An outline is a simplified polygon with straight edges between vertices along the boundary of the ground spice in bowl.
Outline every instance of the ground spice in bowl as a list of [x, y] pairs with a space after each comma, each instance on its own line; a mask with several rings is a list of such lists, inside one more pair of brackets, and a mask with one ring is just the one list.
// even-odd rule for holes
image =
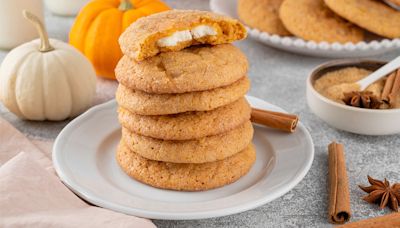
[[360, 93], [359, 90], [359, 86], [355, 83], [372, 73], [372, 71], [356, 67], [345, 67], [337, 70], [328, 72], [323, 75], [314, 82], [314, 87], [317, 92], [329, 99], [345, 105], [350, 105], [358, 107], [363, 107], [363, 103], [368, 102], [369, 106], [363, 108], [367, 108], [389, 109], [400, 108], [400, 92], [397, 92], [394, 100], [393, 97], [390, 105], [389, 102], [381, 102], [386, 99], [382, 96], [386, 87], [391, 85], [384, 86], [389, 81], [388, 76], [372, 84], [365, 90]]

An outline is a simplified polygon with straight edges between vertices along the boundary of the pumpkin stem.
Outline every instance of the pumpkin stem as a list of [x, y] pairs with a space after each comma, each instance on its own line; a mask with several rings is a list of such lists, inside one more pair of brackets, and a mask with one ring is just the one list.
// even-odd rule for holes
[[118, 8], [118, 9], [122, 11], [126, 11], [131, 9], [134, 8], [133, 4], [129, 1], [131, 0], [121, 0], [121, 2]]
[[42, 22], [37, 16], [30, 12], [26, 10], [23, 10], [22, 13], [25, 19], [26, 19], [32, 23], [36, 28], [38, 32], [40, 37], [41, 43], [39, 50], [41, 52], [46, 52], [54, 50], [54, 49], [50, 44], [47, 32]]

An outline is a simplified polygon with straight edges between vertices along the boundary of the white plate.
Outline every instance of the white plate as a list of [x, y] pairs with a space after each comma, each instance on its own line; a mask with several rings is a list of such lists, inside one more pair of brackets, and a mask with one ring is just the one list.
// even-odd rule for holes
[[[302, 54], [314, 56], [335, 58], [352, 57], [362, 57], [376, 55], [400, 48], [400, 38], [392, 39], [384, 39], [367, 42], [352, 43], [350, 42], [345, 44], [321, 42], [319, 43], [312, 41], [306, 41], [302, 39], [294, 37], [283, 37], [278, 35], [270, 34], [252, 28], [246, 27], [250, 37], [263, 43], [270, 46], [287, 51]], [[210, 0], [210, 9], [214, 12], [230, 16], [234, 18], [238, 18], [236, 9], [237, 7], [237, 0]]]
[[[114, 156], [117, 144], [120, 138], [120, 126], [118, 122], [116, 113], [117, 105], [115, 101], [110, 102], [94, 107], [74, 120], [64, 128], [57, 138], [53, 150], [53, 160], [54, 166], [60, 178], [71, 190], [84, 199], [98, 206], [137, 216], [156, 219], [200, 219], [227, 215], [244, 211], [254, 208], [269, 202], [281, 196], [290, 190], [302, 180], [310, 168], [313, 160], [314, 152], [313, 142], [306, 128], [300, 122], [296, 133], [288, 134], [258, 126], [255, 127], [255, 136], [253, 141], [256, 145], [257, 159], [255, 164], [247, 175], [234, 183], [214, 190], [199, 192], [181, 192], [154, 188], [136, 181], [127, 176], [118, 166]], [[246, 97], [253, 107], [282, 111], [282, 109], [254, 97]]]

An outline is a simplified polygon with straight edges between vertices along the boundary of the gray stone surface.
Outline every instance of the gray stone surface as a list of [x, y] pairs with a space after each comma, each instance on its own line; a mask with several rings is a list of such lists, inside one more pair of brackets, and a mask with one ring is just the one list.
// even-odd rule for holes
[[[249, 73], [252, 83], [250, 94], [282, 107], [288, 111], [299, 114], [302, 121], [310, 132], [315, 144], [315, 159], [309, 173], [295, 188], [282, 197], [270, 203], [253, 210], [230, 216], [203, 220], [179, 221], [154, 220], [155, 224], [160, 227], [321, 227], [331, 227], [327, 221], [327, 145], [334, 139], [346, 145], [348, 174], [350, 179], [351, 203], [353, 214], [352, 221], [373, 217], [389, 213], [389, 209], [379, 210], [377, 206], [368, 204], [360, 199], [365, 194], [357, 188], [357, 184], [366, 184], [366, 175], [369, 174], [380, 179], [386, 177], [392, 181], [400, 182], [400, 135], [395, 135], [383, 137], [363, 136], [344, 132], [332, 128], [312, 114], [306, 104], [305, 91], [306, 77], [315, 66], [329, 59], [309, 57], [288, 53], [267, 47], [250, 39], [236, 43], [247, 55], [251, 64]], [[35, 122], [21, 121], [0, 105], [0, 115], [27, 135], [35, 138], [54, 139], [60, 131], [68, 122]], [[74, 18], [58, 17], [46, 13], [46, 22], [51, 36], [65, 41]], [[166, 2], [176, 8], [208, 9], [208, 1], [184, 0]], [[96, 104], [111, 98], [115, 87], [115, 82], [99, 80], [98, 90], [104, 92], [97, 98]], [[400, 50], [372, 58], [388, 60], [400, 54]], [[8, 52], [0, 50], [0, 62]]]

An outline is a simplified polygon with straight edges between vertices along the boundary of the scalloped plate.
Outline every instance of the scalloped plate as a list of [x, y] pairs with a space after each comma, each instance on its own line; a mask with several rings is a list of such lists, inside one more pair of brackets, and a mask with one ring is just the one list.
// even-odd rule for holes
[[[389, 51], [395, 50], [400, 48], [400, 38], [375, 40], [366, 42], [353, 43], [349, 42], [345, 44], [321, 42], [319, 43], [312, 41], [306, 41], [300, 38], [294, 37], [283, 37], [278, 35], [274, 35], [251, 28], [246, 27], [250, 37], [272, 47], [290, 52], [307, 55], [314, 56], [335, 58], [362, 57], [382, 54]], [[210, 9], [214, 12], [227, 15], [234, 18], [238, 18], [236, 9], [237, 5], [237, 0], [210, 0]]]
[[[255, 132], [253, 142], [256, 148], [257, 158], [249, 173], [234, 183], [213, 190], [197, 192], [183, 192], [159, 189], [138, 182], [126, 175], [118, 166], [115, 157], [116, 147], [120, 139], [120, 126], [117, 119], [117, 105], [115, 101], [110, 102], [94, 107], [75, 119], [65, 127], [56, 139], [53, 150], [53, 163], [59, 177], [71, 190], [84, 199], [93, 204], [116, 211], [137, 216], [156, 219], [175, 219], [179, 220], [209, 218], [237, 213], [255, 208], [278, 198], [293, 188], [304, 178], [311, 166], [314, 155], [314, 148], [311, 136], [303, 124], [299, 123], [298, 128], [295, 133], [289, 134], [259, 126], [255, 126]], [[247, 98], [253, 107], [278, 111], [283, 110], [262, 100], [248, 96]]]

